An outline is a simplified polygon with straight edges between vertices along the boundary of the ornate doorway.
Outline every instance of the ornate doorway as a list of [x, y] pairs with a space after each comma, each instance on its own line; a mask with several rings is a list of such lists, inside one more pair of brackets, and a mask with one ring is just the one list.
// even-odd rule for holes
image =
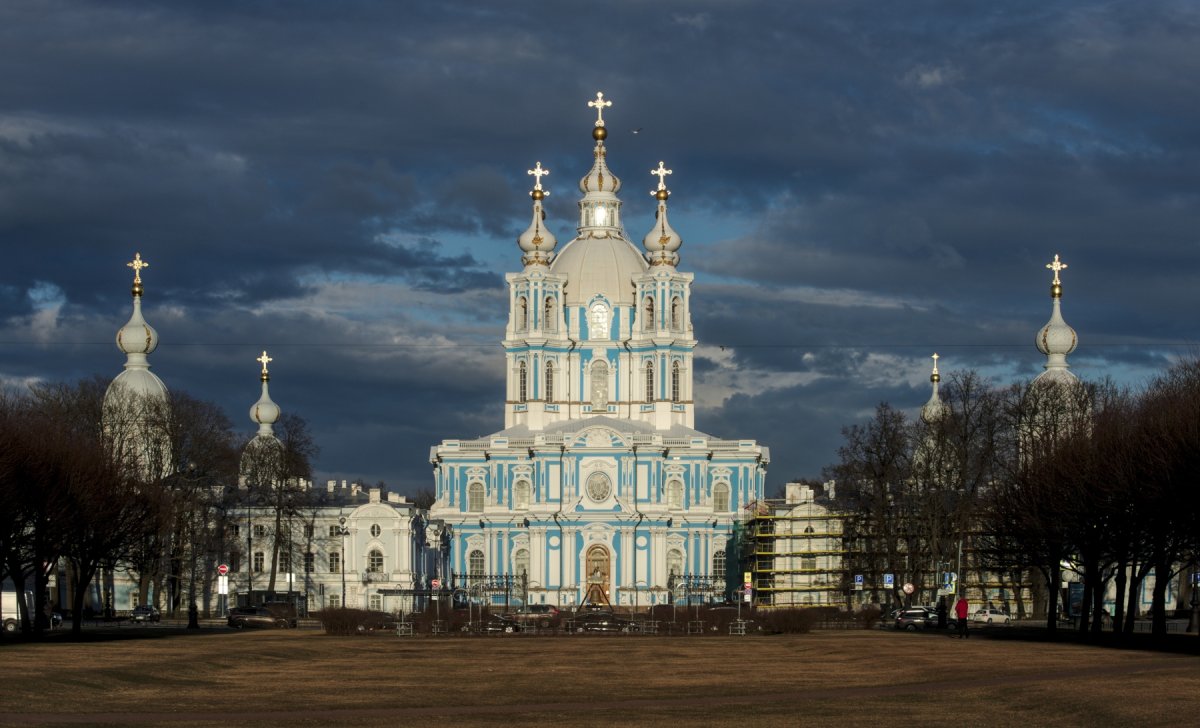
[[604, 546], [594, 545], [587, 550], [585, 560], [587, 590], [583, 603], [604, 604], [611, 606], [608, 595], [611, 571], [611, 559], [608, 551]]

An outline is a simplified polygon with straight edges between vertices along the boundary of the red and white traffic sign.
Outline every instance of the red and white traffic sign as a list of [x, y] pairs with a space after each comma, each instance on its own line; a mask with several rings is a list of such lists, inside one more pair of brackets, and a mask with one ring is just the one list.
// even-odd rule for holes
[[226, 564], [220, 564], [217, 568], [218, 575], [223, 576], [227, 575], [229, 572], [229, 566]]
[[440, 579], [435, 578], [430, 581], [431, 589], [439, 589], [441, 585]]

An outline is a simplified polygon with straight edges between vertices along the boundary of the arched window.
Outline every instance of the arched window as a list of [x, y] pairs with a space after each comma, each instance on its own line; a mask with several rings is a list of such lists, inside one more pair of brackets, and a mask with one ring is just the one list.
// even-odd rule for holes
[[678, 297], [673, 297], [671, 304], [671, 329], [677, 331], [682, 331], [682, 300]]
[[723, 550], [718, 550], [713, 554], [712, 565], [712, 572], [711, 576], [718, 579], [723, 579], [726, 575], [727, 562], [726, 559], [726, 552]]
[[671, 398], [672, 402], [677, 403], [680, 401], [680, 365], [678, 361], [672, 363], [671, 378]]
[[525, 480], [518, 480], [514, 487], [514, 508], [519, 509], [524, 509], [528, 508], [530, 503], [531, 489], [530, 483]]
[[482, 483], [475, 482], [470, 484], [468, 490], [468, 510], [471, 512], [482, 512], [484, 509], [484, 499], [485, 491]]
[[589, 324], [590, 324], [589, 335], [589, 339], [598, 340], [605, 340], [609, 338], [609, 308], [602, 302], [598, 301], [590, 307]]
[[373, 549], [368, 553], [367, 572], [372, 573], [379, 573], [384, 571], [384, 554], [378, 549]]
[[713, 508], [715, 512], [725, 512], [729, 510], [729, 502], [730, 490], [728, 484], [720, 483], [713, 486]]
[[667, 485], [666, 494], [668, 507], [677, 509], [682, 507], [683, 497], [683, 486], [681, 482], [677, 480], [672, 480]]
[[606, 361], [601, 359], [594, 362], [590, 369], [591, 391], [591, 401], [593, 410], [607, 410], [608, 400], [608, 379], [609, 369]]
[[523, 548], [515, 550], [513, 557], [512, 570], [512, 575], [519, 578], [528, 575], [530, 558], [528, 550]]
[[553, 402], [554, 396], [554, 363], [548, 360], [545, 365], [544, 386], [544, 398], [547, 403]]
[[524, 361], [518, 363], [518, 402], [523, 403], [527, 402], [528, 386], [528, 382], [526, 365]]
[[528, 307], [526, 298], [523, 296], [519, 296], [517, 300], [517, 331], [525, 331], [528, 327]]
[[677, 549], [671, 549], [668, 553], [666, 563], [667, 571], [668, 575], [674, 575], [678, 576], [683, 574], [683, 555], [681, 551]]
[[470, 552], [468, 556], [468, 575], [471, 581], [476, 581], [482, 578], [484, 574], [484, 565], [485, 563], [483, 551], [476, 549]]
[[544, 317], [543, 326], [546, 331], [553, 332], [557, 330], [557, 320], [555, 299], [551, 296], [545, 299], [544, 304]]
[[652, 360], [647, 360], [645, 364], [645, 382], [646, 386], [645, 393], [645, 399], [647, 403], [654, 401], [654, 366]]
[[644, 331], [651, 331], [655, 329], [654, 314], [654, 302], [652, 296], [646, 296], [644, 300], [642, 327]]

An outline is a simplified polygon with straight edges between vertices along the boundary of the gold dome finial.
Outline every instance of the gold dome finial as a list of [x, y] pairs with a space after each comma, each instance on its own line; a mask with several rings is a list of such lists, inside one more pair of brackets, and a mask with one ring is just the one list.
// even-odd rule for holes
[[673, 171], [665, 168], [663, 161], [659, 161], [658, 168], [650, 171], [651, 175], [659, 177], [656, 190], [651, 191], [651, 195], [660, 200], [665, 200], [669, 198], [670, 192], [665, 185], [665, 176], [673, 173]]
[[939, 355], [935, 352], [932, 356], [933, 362], [933, 367], [930, 379], [931, 379], [931, 382], [936, 383], [940, 382], [940, 375], [938, 370], [937, 363], [939, 359]]
[[1061, 270], [1068, 268], [1067, 264], [1061, 262], [1059, 254], [1055, 254], [1054, 260], [1045, 266], [1054, 272], [1054, 277], [1052, 282], [1051, 291], [1052, 298], [1061, 298], [1062, 294], [1062, 288], [1059, 274]]
[[540, 161], [535, 163], [535, 169], [527, 170], [527, 174], [535, 176], [535, 184], [534, 188], [530, 193], [531, 197], [536, 200], [541, 200], [549, 195], [549, 191], [542, 188], [541, 181], [541, 177], [550, 174], [550, 170], [542, 168]]
[[133, 261], [127, 263], [126, 265], [134, 270], [135, 274], [132, 291], [134, 296], [141, 296], [143, 292], [142, 282], [140, 276], [140, 271], [145, 268], [149, 267], [149, 263], [143, 260], [140, 255], [140, 252], [136, 252]]
[[274, 360], [268, 356], [267, 352], [264, 350], [261, 356], [255, 360], [262, 364], [262, 369], [260, 377], [261, 381], [269, 381], [269, 374], [267, 364]]

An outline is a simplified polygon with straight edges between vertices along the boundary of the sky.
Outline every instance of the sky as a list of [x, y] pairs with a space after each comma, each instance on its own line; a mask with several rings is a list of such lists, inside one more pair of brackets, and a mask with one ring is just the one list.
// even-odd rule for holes
[[400, 493], [432, 488], [429, 446], [503, 430], [505, 273], [521, 269], [516, 239], [529, 223], [529, 170], [537, 160], [550, 169], [547, 225], [564, 245], [574, 234], [579, 180], [591, 165], [591, 98], [605, 94], [609, 166], [623, 181], [623, 219], [636, 242], [653, 223], [652, 170], [663, 159], [671, 170], [671, 223], [684, 239], [679, 269], [694, 272], [696, 428], [722, 438], [755, 438], [772, 449], [767, 491], [836, 462], [843, 427], [866, 420], [880, 401], [914, 414], [929, 397], [930, 354], [939, 352], [941, 371], [975, 370], [1002, 385], [1034, 376], [1044, 363], [1033, 336], [1050, 316], [1048, 263], [1056, 253], [1065, 261], [1063, 315], [1080, 336], [1071, 367], [1085, 381], [1109, 377], [1136, 386], [1196, 349], [1200, 259], [1200, 4], [1191, 1], [1093, 2], [623, 1], [595, 2], [91, 2], [7, 0], [0, 7], [0, 380], [9, 385], [118, 375], [125, 360], [112, 339], [130, 315], [131, 258], [146, 258], [144, 313], [161, 338], [150, 364], [170, 389], [218, 403], [247, 438], [256, 431], [247, 411], [259, 396], [257, 356], [270, 352], [273, 400], [307, 420], [321, 450], [314, 478], [381, 480]]

